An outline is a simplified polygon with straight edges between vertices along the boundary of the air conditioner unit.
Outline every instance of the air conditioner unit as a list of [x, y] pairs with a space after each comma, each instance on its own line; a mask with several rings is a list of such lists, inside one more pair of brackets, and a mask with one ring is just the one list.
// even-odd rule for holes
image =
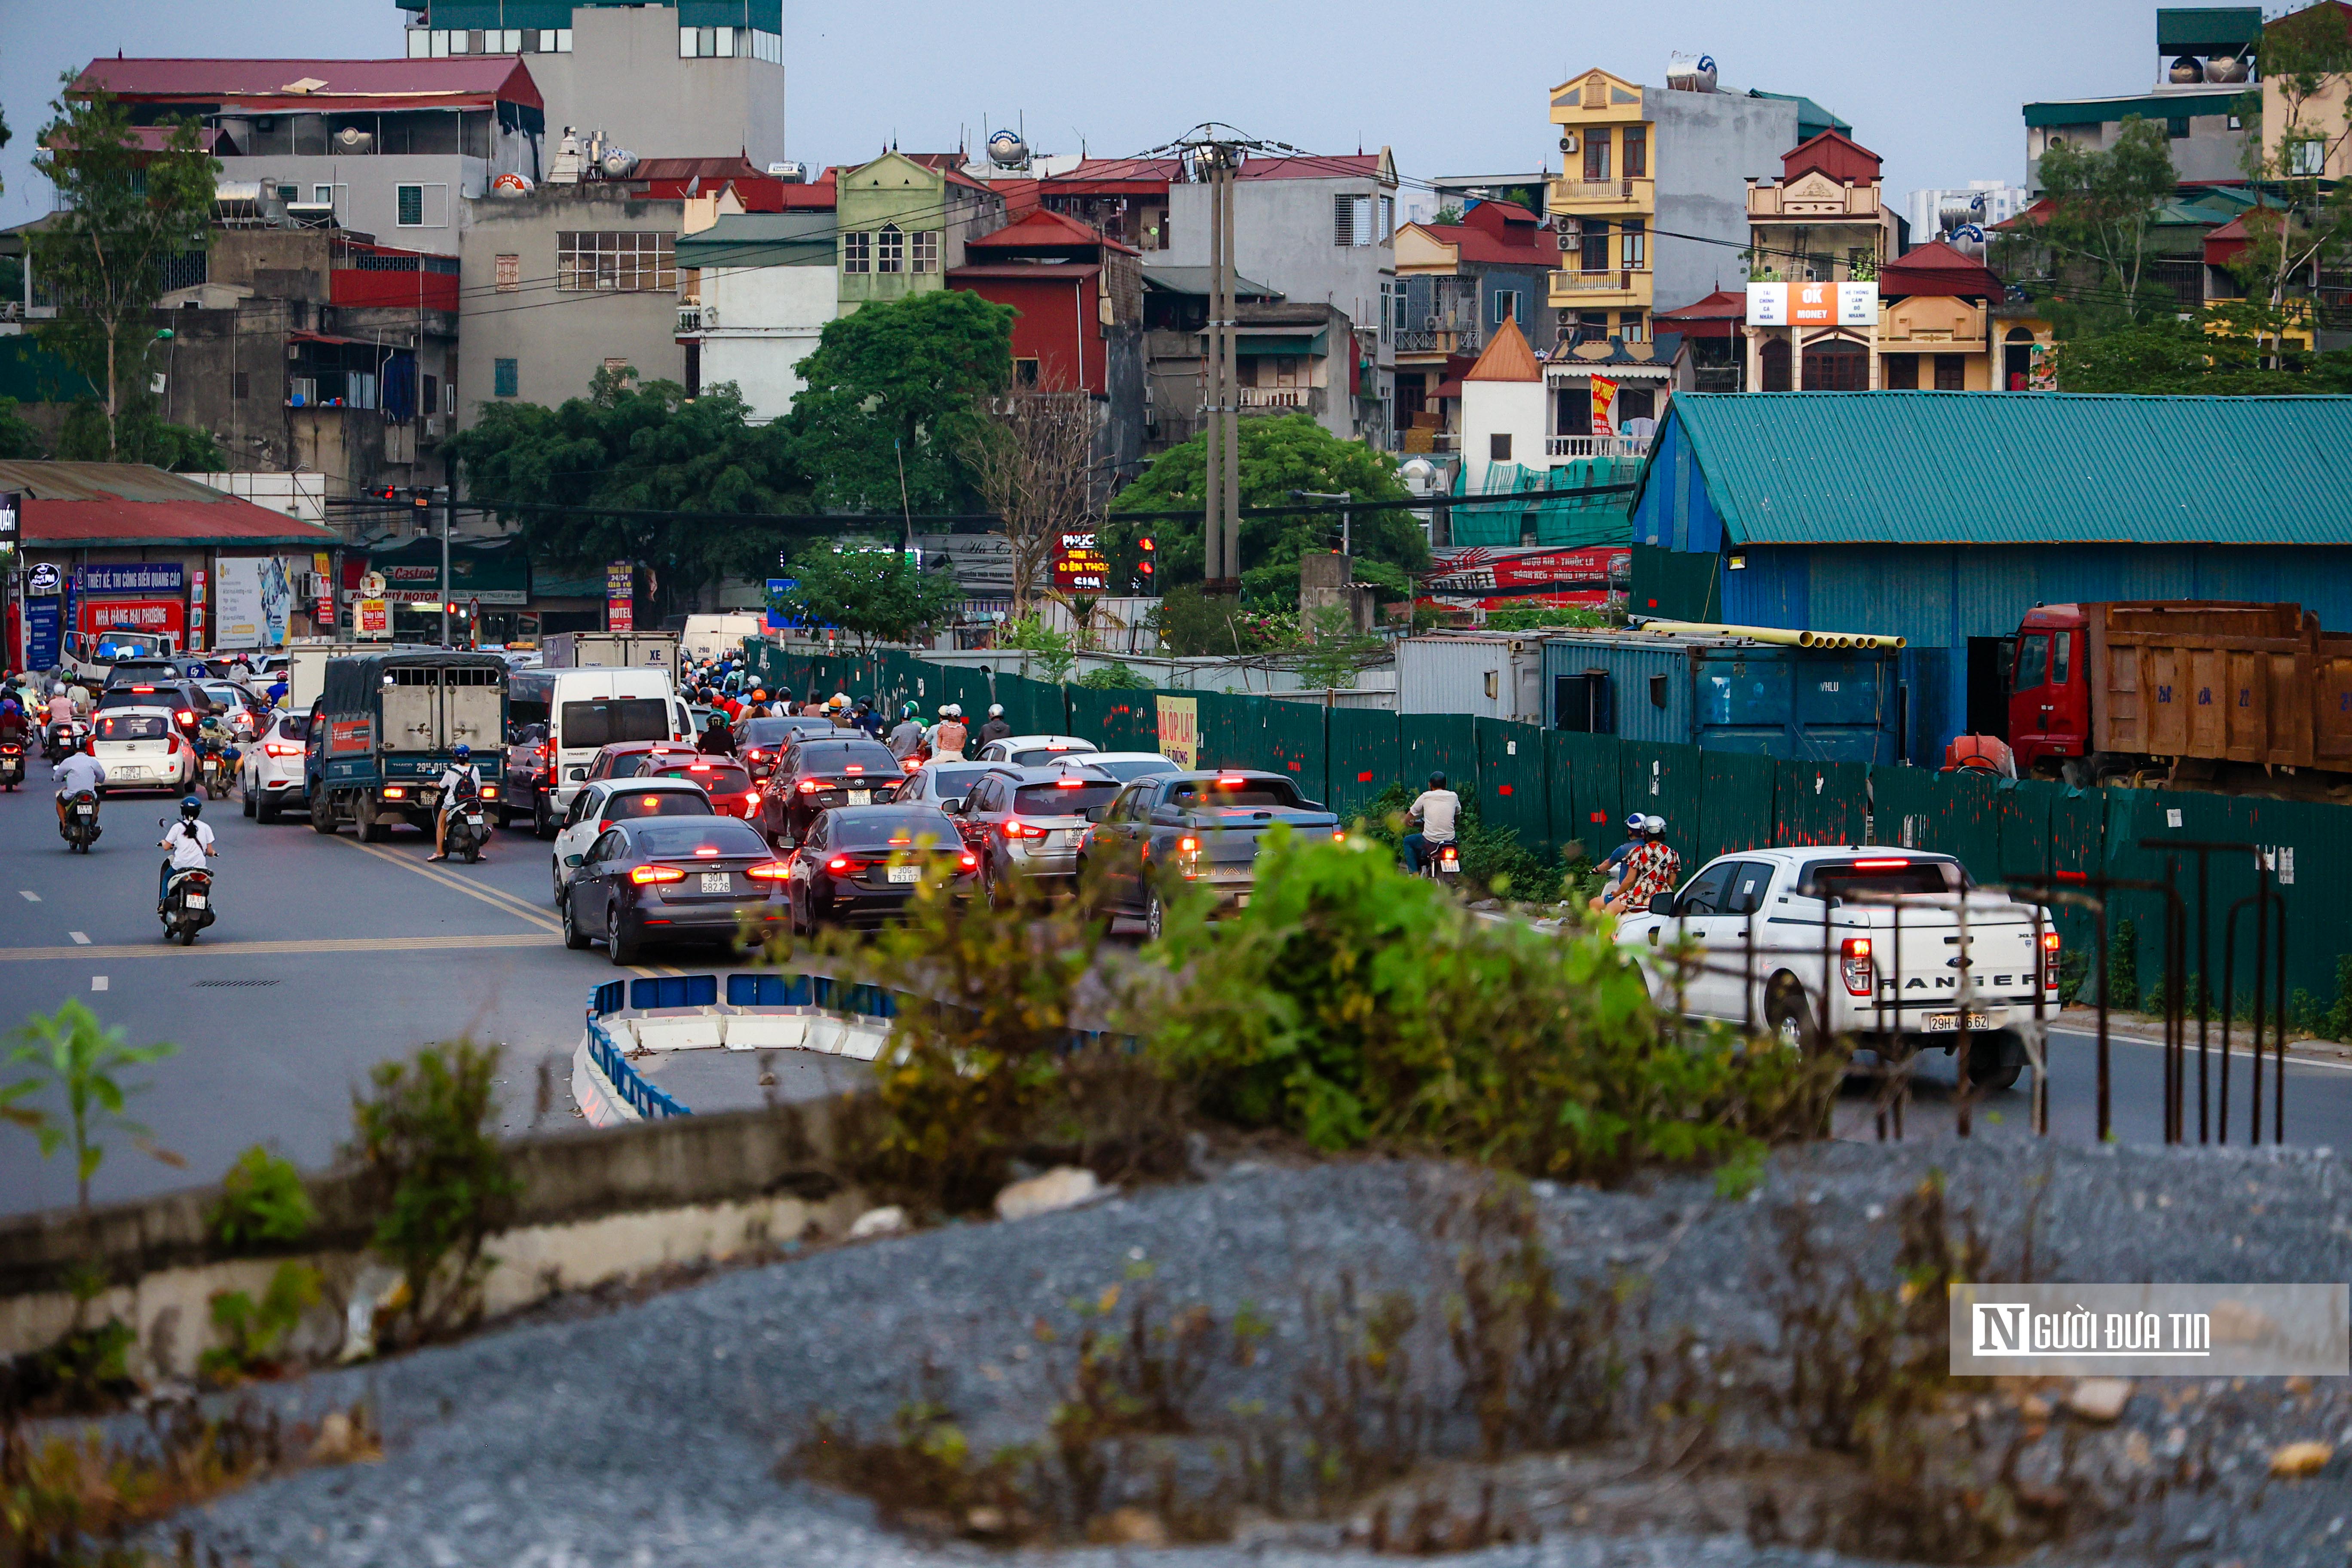
[[1560, 152], [1567, 153], [1575, 153], [1580, 149], [1578, 136], [1572, 132], [1561, 135], [1559, 143]]

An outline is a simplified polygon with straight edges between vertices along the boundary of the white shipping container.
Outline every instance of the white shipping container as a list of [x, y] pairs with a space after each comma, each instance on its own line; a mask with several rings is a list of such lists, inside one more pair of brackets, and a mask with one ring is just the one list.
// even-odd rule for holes
[[1538, 724], [1544, 723], [1542, 642], [1538, 636], [1460, 634], [1412, 637], [1396, 643], [1397, 712], [1469, 714]]

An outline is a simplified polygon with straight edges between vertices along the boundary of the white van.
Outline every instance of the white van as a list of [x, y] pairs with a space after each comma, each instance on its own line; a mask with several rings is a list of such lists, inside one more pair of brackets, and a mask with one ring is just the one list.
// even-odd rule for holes
[[747, 640], [756, 640], [766, 636], [766, 616], [756, 612], [688, 615], [685, 620], [679, 653], [684, 659], [730, 658], [741, 656]]
[[692, 719], [666, 670], [647, 668], [590, 667], [516, 670], [509, 679], [509, 722], [515, 732], [530, 724], [546, 725], [548, 783], [539, 800], [552, 818], [562, 816], [598, 751], [605, 745], [637, 741], [693, 741]]

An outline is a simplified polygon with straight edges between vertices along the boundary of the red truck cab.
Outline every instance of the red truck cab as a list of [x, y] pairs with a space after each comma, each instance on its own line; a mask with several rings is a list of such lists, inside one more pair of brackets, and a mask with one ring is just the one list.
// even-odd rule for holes
[[2007, 734], [2020, 774], [2029, 774], [2046, 761], [2044, 771], [2053, 771], [2062, 759], [2084, 757], [2089, 750], [2091, 728], [2090, 666], [2087, 616], [2078, 604], [2032, 607], [2022, 618], [2013, 648]]

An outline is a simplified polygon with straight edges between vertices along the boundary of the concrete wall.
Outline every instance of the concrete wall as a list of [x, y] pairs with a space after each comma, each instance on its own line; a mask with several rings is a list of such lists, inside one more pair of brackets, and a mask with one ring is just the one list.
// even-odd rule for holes
[[[379, 244], [448, 255], [459, 252], [467, 198], [482, 195], [491, 177], [510, 170], [536, 176], [532, 151], [521, 137], [501, 133], [498, 157], [487, 160], [452, 153], [332, 156], [278, 155], [221, 158], [223, 182], [267, 180], [300, 186], [300, 200], [310, 201], [316, 185], [337, 184], [337, 217], [343, 226], [373, 235]], [[436, 215], [429, 192], [426, 216], [441, 220], [423, 226], [405, 226], [398, 222], [397, 187], [404, 183], [445, 186], [446, 195]]]
[[544, 100], [550, 156], [568, 124], [583, 135], [602, 128], [609, 142], [648, 158], [724, 156], [742, 153], [758, 167], [785, 158], [785, 69], [782, 65], [751, 58], [679, 58], [679, 11], [671, 5], [576, 5], [572, 12], [572, 49], [569, 54], [531, 54], [522, 58]]
[[699, 285], [702, 303], [717, 308], [719, 326], [701, 334], [700, 383], [706, 387], [730, 381], [737, 384], [757, 420], [773, 420], [788, 413], [804, 384], [795, 367], [816, 350], [824, 323], [838, 315], [838, 274], [834, 266], [703, 268]]
[[1510, 456], [1502, 461], [1528, 468], [1545, 468], [1550, 396], [1543, 382], [1465, 381], [1461, 411], [1463, 460], [1465, 471], [1465, 493], [1481, 493], [1491, 464], [1492, 436], [1507, 434], [1511, 438]]
[[1745, 180], [1780, 177], [1782, 155], [1799, 142], [1797, 105], [1790, 100], [1754, 99], [1733, 93], [1698, 93], [1645, 87], [1643, 102], [1654, 123], [1651, 167], [1655, 178], [1656, 204], [1650, 246], [1655, 309], [1667, 311], [1692, 303], [1718, 287], [1741, 287], [1747, 275], [1738, 252], [1749, 244]]
[[[680, 232], [683, 201], [632, 199], [619, 187], [593, 185], [542, 188], [527, 197], [471, 203], [468, 237], [461, 259], [462, 313], [457, 425], [462, 429], [477, 420], [481, 404], [493, 400], [495, 360], [518, 359], [518, 400], [552, 405], [585, 394], [607, 358], [625, 360], [643, 380], [684, 380], [684, 353], [676, 339], [677, 297], [675, 289], [632, 292], [557, 291], [558, 235], [568, 230]], [[496, 292], [496, 257], [517, 254], [521, 284], [515, 293]]]

